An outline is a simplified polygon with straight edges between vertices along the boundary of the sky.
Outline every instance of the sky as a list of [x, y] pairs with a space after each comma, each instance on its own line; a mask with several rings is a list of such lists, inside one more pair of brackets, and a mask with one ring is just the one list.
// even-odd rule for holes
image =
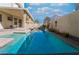
[[25, 2], [24, 7], [27, 8], [32, 15], [34, 19], [40, 21], [38, 22], [43, 23], [44, 19], [46, 16], [51, 17], [53, 17], [55, 15], [59, 16], [63, 16], [75, 11], [75, 5], [70, 3], [71, 4], [67, 3], [51, 3], [53, 4], [49, 3], [26, 3]]

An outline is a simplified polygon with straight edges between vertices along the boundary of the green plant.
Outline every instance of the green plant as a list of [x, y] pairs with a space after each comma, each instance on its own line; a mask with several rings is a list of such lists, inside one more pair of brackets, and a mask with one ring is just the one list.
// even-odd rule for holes
[[52, 32], [58, 33], [60, 32], [55, 29], [47, 29]]
[[64, 35], [62, 36], [69, 37], [69, 33], [67, 32], [63, 32], [62, 34]]

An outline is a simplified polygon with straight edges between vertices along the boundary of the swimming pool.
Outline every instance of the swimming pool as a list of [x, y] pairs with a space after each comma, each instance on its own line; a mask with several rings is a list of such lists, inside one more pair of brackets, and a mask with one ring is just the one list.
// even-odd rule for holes
[[65, 42], [66, 41], [61, 40], [63, 39], [59, 37], [53, 33], [47, 32], [38, 31], [36, 32], [31, 32], [31, 34], [27, 33], [29, 34], [16, 34], [16, 33], [5, 35], [0, 36], [0, 38], [13, 38], [14, 39], [13, 42], [10, 43], [5, 46], [6, 47], [0, 48], [0, 54], [54, 54], [69, 53], [77, 53], [78, 52], [79, 54], [79, 50], [78, 50]]
[[53, 33], [47, 32], [37, 31], [39, 32], [32, 32], [26, 39], [20, 48], [17, 54], [60, 54], [71, 53], [75, 53], [79, 52], [79, 50], [78, 50], [65, 42], [66, 41], [61, 40], [63, 39], [59, 37]]
[[0, 38], [7, 38], [5, 39], [9, 38], [13, 38], [13, 41], [5, 46], [1, 48], [0, 49], [0, 54], [17, 54], [17, 52], [25, 40], [26, 36], [25, 38], [25, 34], [17, 34], [13, 33], [13, 34], [4, 35], [0, 36]]

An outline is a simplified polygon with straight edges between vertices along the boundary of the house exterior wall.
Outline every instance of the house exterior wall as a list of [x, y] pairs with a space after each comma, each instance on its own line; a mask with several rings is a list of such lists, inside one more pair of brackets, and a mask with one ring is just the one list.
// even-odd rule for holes
[[[20, 10], [12, 10], [12, 9], [10, 9], [9, 10], [7, 9], [7, 10], [6, 9], [4, 10], [4, 9], [0, 9], [0, 13], [2, 15], [2, 22], [1, 23], [4, 28], [10, 28], [11, 24], [13, 28], [16, 28], [19, 27], [19, 21], [21, 19], [22, 20], [22, 27], [21, 28], [26, 28], [27, 26], [26, 24], [33, 24], [32, 18], [30, 17], [30, 15], [28, 15], [28, 14], [23, 12], [23, 10], [20, 12]], [[8, 20], [8, 17], [11, 16], [13, 17], [13, 21]], [[14, 21], [14, 18], [17, 18], [17, 25], [14, 24], [15, 21]], [[6, 11], [5, 10], [6, 10]], [[10, 11], [10, 12], [9, 12]]]
[[[23, 4], [19, 3], [3, 3], [1, 4], [0, 5], [0, 13], [2, 16], [2, 22], [1, 23], [4, 28], [10, 28], [11, 24], [12, 25], [14, 29], [15, 28], [19, 27], [19, 19], [23, 20], [22, 21], [22, 28], [26, 28], [26, 24], [29, 23], [33, 23], [32, 19], [31, 14], [29, 14], [28, 10], [24, 9], [23, 8]], [[8, 16], [12, 16], [13, 17], [13, 21], [9, 21], [8, 18]], [[14, 18], [17, 18], [17, 25], [14, 24], [15, 20], [14, 22]], [[16, 8], [17, 7], [19, 8]]]
[[[11, 24], [15, 29], [15, 27], [19, 27], [19, 21], [18, 23], [19, 19], [23, 19], [22, 18], [11, 15], [0, 11], [0, 13], [2, 16], [2, 20], [1, 25], [2, 23], [3, 28], [10, 28]], [[14, 18], [17, 18], [17, 25], [14, 25]], [[8, 20], [8, 16], [9, 17], [12, 16], [13, 17], [13, 21]]]
[[1, 11], [0, 13], [2, 16], [2, 20], [1, 25], [2, 23], [3, 28], [9, 28], [9, 26], [13, 23], [10, 21], [8, 21], [8, 16], [10, 16], [10, 15], [2, 13]]
[[[55, 29], [61, 32], [66, 32], [74, 36], [79, 37], [79, 11], [75, 11], [77, 12], [74, 12], [68, 15], [62, 17], [56, 20], [52, 20], [54, 21], [51, 23], [53, 26], [50, 26], [53, 27], [53, 29]], [[57, 27], [55, 27], [55, 21], [57, 21]]]
[[33, 23], [32, 19], [27, 15], [26, 16], [26, 22], [27, 24], [32, 23]]

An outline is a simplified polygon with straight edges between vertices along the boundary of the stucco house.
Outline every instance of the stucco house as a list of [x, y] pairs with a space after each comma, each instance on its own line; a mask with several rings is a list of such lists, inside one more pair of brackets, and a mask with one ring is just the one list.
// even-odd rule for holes
[[[0, 23], [4, 29], [18, 28], [26, 28], [26, 25], [30, 23], [33, 23], [33, 19], [31, 14], [30, 14], [28, 10], [19, 6], [18, 5], [21, 5], [19, 4], [9, 4], [7, 7], [6, 5], [0, 6]], [[17, 7], [15, 6], [15, 7], [12, 5], [16, 5], [18, 6]], [[11, 5], [11, 6], [10, 7], [10, 5]]]

